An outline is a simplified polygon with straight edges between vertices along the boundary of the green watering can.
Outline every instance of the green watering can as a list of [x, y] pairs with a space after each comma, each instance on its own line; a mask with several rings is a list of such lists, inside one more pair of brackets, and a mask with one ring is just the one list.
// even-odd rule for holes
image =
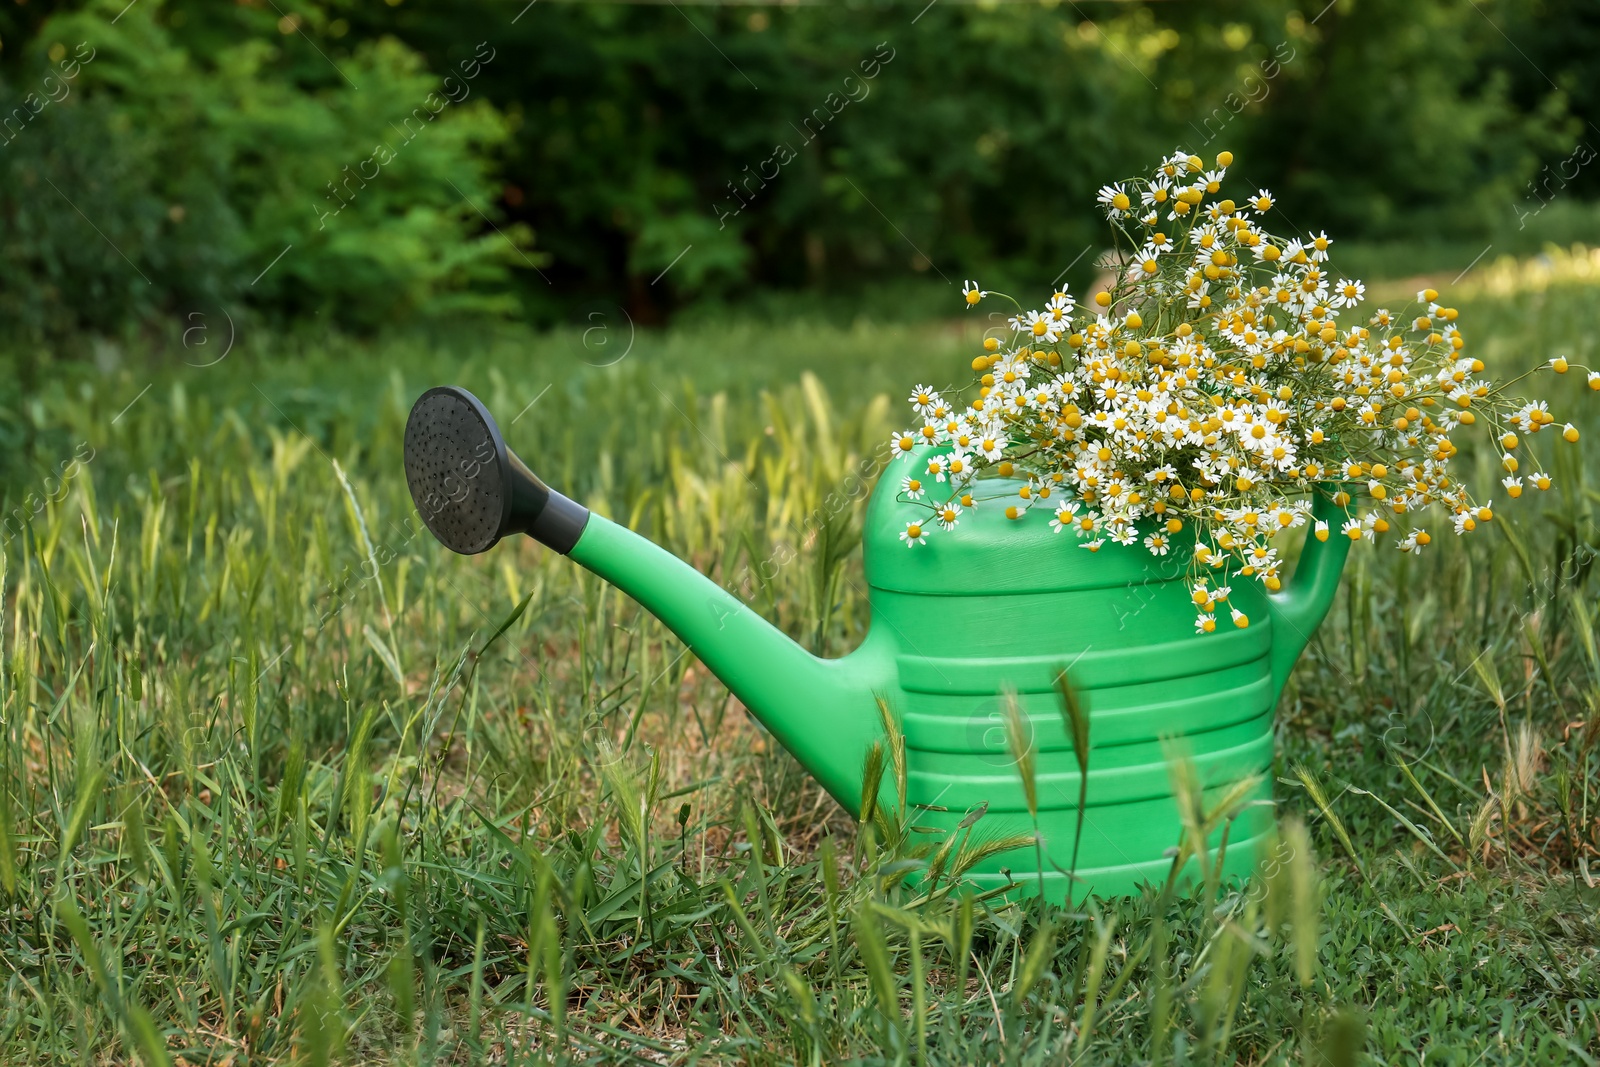
[[[1011, 692], [1032, 735], [1043, 872], [1030, 848], [991, 857], [967, 876], [982, 890], [1018, 882], [1016, 893], [1066, 897], [1127, 895], [1167, 877], [1182, 829], [1169, 764], [1174, 750], [1186, 754], [1210, 802], [1255, 775], [1260, 777], [1241, 814], [1208, 843], [1225, 876], [1249, 874], [1270, 828], [1274, 706], [1295, 661], [1331, 605], [1351, 541], [1309, 537], [1295, 574], [1281, 593], [1269, 594], [1253, 578], [1236, 581], [1230, 601], [1250, 622], [1197, 635], [1183, 547], [1158, 560], [1142, 548], [1107, 544], [1096, 553], [1080, 550], [1075, 530], [1053, 531], [1042, 508], [1009, 521], [1003, 511], [1021, 483], [1000, 479], [976, 483], [978, 504], [956, 529], [910, 549], [898, 539], [907, 522], [926, 512], [896, 498], [903, 477], [923, 471], [932, 449], [907, 453], [889, 462], [868, 505], [863, 554], [872, 614], [870, 631], [856, 651], [833, 661], [814, 657], [717, 584], [659, 546], [548, 488], [507, 448], [492, 417], [476, 397], [457, 387], [425, 392], [412, 409], [404, 435], [409, 489], [426, 526], [448, 549], [467, 554], [485, 551], [508, 533], [528, 534], [626, 592], [673, 630], [842, 806], [859, 814], [864, 756], [885, 734], [875, 698], [882, 694], [899, 716], [905, 738], [909, 821], [948, 834], [984, 804], [983, 833], [1031, 833], [1035, 827], [1007, 741], [1003, 709]], [[1080, 770], [1053, 683], [1064, 668], [1089, 721], [1088, 781], [1079, 841]], [[1319, 492], [1313, 514], [1337, 531], [1345, 510]]]

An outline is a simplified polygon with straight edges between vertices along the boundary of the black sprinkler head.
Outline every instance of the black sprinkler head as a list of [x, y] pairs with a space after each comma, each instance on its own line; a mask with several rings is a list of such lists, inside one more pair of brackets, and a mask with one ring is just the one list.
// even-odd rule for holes
[[588, 510], [545, 485], [506, 445], [492, 416], [477, 398], [460, 387], [444, 386], [428, 390], [415, 403], [408, 418], [404, 441], [404, 460], [408, 487], [419, 514], [430, 532], [447, 548], [461, 554], [483, 553], [508, 534], [523, 533], [566, 555], [576, 543], [589, 518]]

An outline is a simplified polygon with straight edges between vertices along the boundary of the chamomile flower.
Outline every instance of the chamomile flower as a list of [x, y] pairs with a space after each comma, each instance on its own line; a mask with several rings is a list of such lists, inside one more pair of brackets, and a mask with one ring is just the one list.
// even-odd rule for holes
[[1162, 253], [1161, 248], [1152, 244], [1148, 244], [1134, 254], [1133, 261], [1136, 269], [1143, 272], [1147, 276], [1155, 275], [1160, 269], [1159, 259]]
[[973, 448], [976, 432], [969, 422], [962, 420], [949, 429], [949, 440], [955, 454], [965, 454]]
[[931, 415], [941, 403], [941, 398], [938, 392], [926, 385], [918, 385], [912, 392], [908, 400], [919, 415], [926, 417]]
[[923, 495], [925, 491], [923, 482], [913, 475], [902, 480], [901, 487], [901, 493], [912, 500], [919, 500]]
[[927, 538], [926, 533], [921, 523], [913, 521], [908, 523], [900, 535], [900, 539], [909, 547], [926, 544]]
[[1076, 517], [1079, 507], [1078, 502], [1069, 500], [1058, 506], [1049, 524], [1051, 529], [1057, 533], [1063, 532], [1067, 529], [1076, 525]]
[[1106, 211], [1108, 218], [1124, 217], [1129, 213], [1133, 203], [1122, 182], [1117, 184], [1103, 186], [1097, 195], [1097, 200]]
[[1519, 409], [1512, 417], [1513, 423], [1525, 433], [1536, 432], [1548, 421], [1552, 421], [1549, 415], [1547, 403], [1541, 400], [1528, 403]]
[[1419, 534], [1426, 534], [1425, 530], [1415, 529], [1406, 534], [1408, 535], [1397, 542], [1397, 547], [1402, 551], [1416, 555], [1420, 555], [1425, 542], [1419, 541]]
[[960, 505], [952, 501], [944, 504], [936, 511], [936, 521], [941, 528], [947, 531], [954, 529], [962, 513], [962, 509]]
[[1008, 443], [1007, 437], [1001, 433], [990, 431], [976, 441], [976, 450], [986, 460], [993, 462], [999, 461]]
[[1195, 625], [1197, 633], [1210, 633], [1215, 631], [1216, 627], [1216, 619], [1214, 613], [1204, 612], [1197, 616]]
[[1047, 314], [1036, 311], [1031, 311], [1012, 320], [1013, 328], [1043, 344], [1055, 344], [1060, 335], [1061, 322]]
[[974, 306], [990, 294], [986, 291], [982, 291], [975, 281], [965, 281], [963, 287], [963, 294], [968, 309]]
[[1360, 303], [1365, 293], [1365, 287], [1363, 283], [1357, 280], [1346, 279], [1334, 287], [1332, 304], [1334, 308], [1352, 307]]

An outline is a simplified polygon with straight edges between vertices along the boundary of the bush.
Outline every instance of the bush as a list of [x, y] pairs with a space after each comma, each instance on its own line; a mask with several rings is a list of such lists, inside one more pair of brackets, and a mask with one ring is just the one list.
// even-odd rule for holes
[[[484, 87], [516, 126], [505, 161], [518, 215], [538, 227], [557, 284], [633, 299], [635, 309], [758, 285], [855, 287], [867, 276], [1054, 278], [1074, 262], [1066, 280], [1081, 284], [1092, 277], [1102, 229], [1087, 205], [1100, 184], [1180, 145], [1209, 159], [1224, 148], [1238, 154], [1249, 180], [1281, 192], [1281, 229], [1316, 211], [1341, 238], [1408, 239], [1428, 230], [1452, 238], [1509, 220], [1530, 175], [1568, 154], [1580, 130], [1563, 93], [1520, 77], [1527, 62], [1468, 0], [1321, 0], [1303, 7], [1281, 0], [1232, 3], [1223, 17], [1205, 5], [1125, 3], [1084, 10], [1073, 4], [893, 4], [863, 0], [844, 6], [703, 7], [537, 4], [511, 26], [495, 0], [409, 0], [398, 8], [366, 11], [363, 32], [396, 32], [439, 64], [464, 34], [490, 34], [521, 58], [487, 72]], [[657, 283], [661, 271], [692, 242], [694, 248]]]
[[[112, 21], [122, 4], [100, 4], [46, 22], [31, 46], [36, 54], [0, 91], [4, 115], [25, 115], [0, 153], [0, 238], [10, 250], [0, 266], [0, 315], [12, 336], [35, 343], [83, 330], [111, 333], [152, 314], [231, 308], [278, 316], [318, 316], [364, 329], [407, 314], [461, 310], [502, 313], [515, 307], [503, 284], [511, 272], [537, 265], [526, 224], [491, 228], [495, 211], [489, 154], [508, 134], [503, 116], [476, 91], [475, 79], [498, 58], [491, 47], [443, 80], [412, 50], [391, 37], [369, 40], [315, 68], [298, 61], [288, 47], [300, 34], [253, 35], [207, 52], [181, 40], [174, 29], [186, 22], [159, 0], [146, 0]], [[243, 8], [240, 18], [261, 28], [262, 13]], [[70, 80], [60, 64], [83, 56]], [[48, 84], [61, 97], [39, 108]]]

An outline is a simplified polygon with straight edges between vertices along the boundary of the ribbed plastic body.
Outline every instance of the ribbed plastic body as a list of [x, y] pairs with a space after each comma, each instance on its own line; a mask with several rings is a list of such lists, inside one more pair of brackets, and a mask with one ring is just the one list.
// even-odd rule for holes
[[[874, 627], [888, 627], [898, 646], [896, 669], [909, 772], [908, 799], [918, 825], [954, 830], [970, 810], [989, 805], [975, 832], [986, 834], [1032, 832], [1023, 781], [1007, 744], [1006, 693], [1014, 693], [1033, 745], [1039, 828], [1044, 838], [1044, 888], [1052, 898], [1066, 897], [1078, 823], [1080, 767], [1052, 680], [1064, 668], [1089, 721], [1088, 782], [1073, 894], [1119, 895], [1165, 877], [1183, 828], [1174, 797], [1173, 761], [1186, 758], [1212, 798], [1252, 775], [1262, 776], [1252, 798], [1270, 802], [1273, 710], [1273, 619], [1258, 581], [1236, 580], [1230, 604], [1247, 614], [1249, 626], [1237, 628], [1224, 608], [1216, 633], [1197, 634], [1188, 569], [1193, 542], [1157, 560], [1141, 546], [1083, 549], [1077, 531], [1052, 531], [1046, 505], [1012, 521], [1003, 515], [1018, 485], [995, 481], [980, 483], [979, 502], [954, 531], [936, 531], [925, 545], [908, 548], [897, 537], [916, 507], [880, 497], [869, 522], [866, 558]], [[1226, 868], [1243, 873], [1254, 863], [1257, 840], [1271, 823], [1269, 803], [1248, 807], [1227, 832]], [[975, 875], [979, 885], [1003, 883], [1009, 869], [1031, 893], [1040, 885], [1032, 853], [997, 856]]]

